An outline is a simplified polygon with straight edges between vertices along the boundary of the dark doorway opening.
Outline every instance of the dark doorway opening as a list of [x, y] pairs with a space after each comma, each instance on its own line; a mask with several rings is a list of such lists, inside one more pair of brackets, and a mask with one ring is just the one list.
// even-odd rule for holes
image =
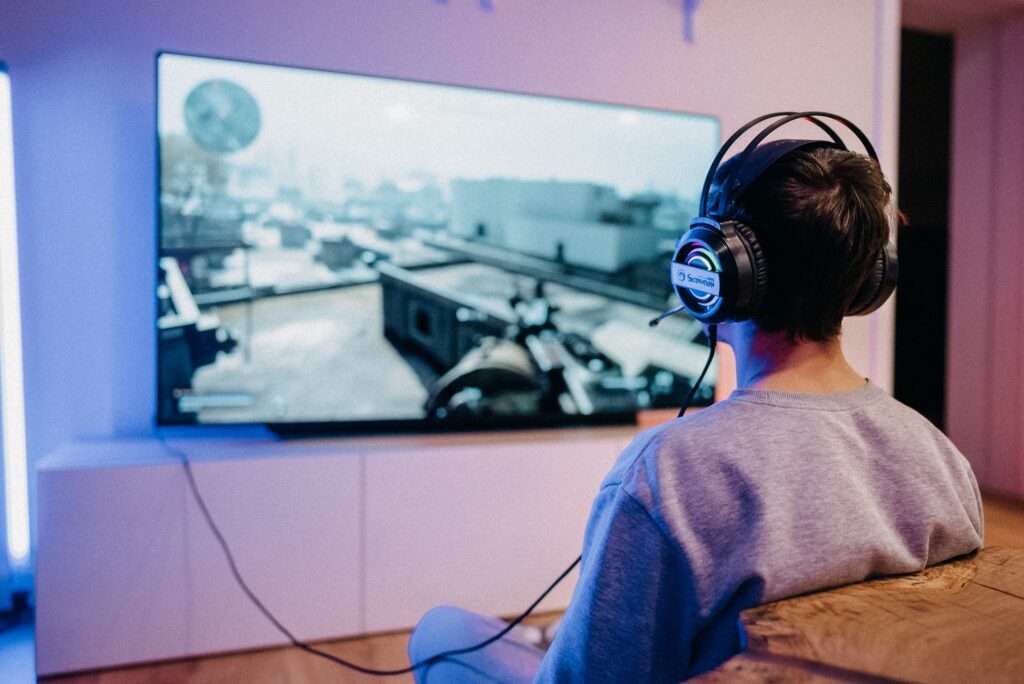
[[908, 221], [898, 232], [900, 273], [895, 312], [894, 393], [897, 399], [916, 409], [940, 428], [944, 428], [949, 214], [950, 145], [953, 45], [952, 36], [905, 29], [902, 33], [899, 132], [899, 159], [898, 182], [899, 204]]

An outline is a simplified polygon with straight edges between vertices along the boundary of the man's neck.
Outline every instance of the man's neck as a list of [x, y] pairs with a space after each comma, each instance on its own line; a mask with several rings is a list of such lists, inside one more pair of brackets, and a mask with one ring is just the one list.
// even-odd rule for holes
[[843, 354], [838, 337], [826, 342], [790, 341], [784, 333], [764, 333], [749, 322], [745, 324], [733, 324], [724, 339], [733, 348], [736, 358], [738, 388], [822, 394], [854, 390], [865, 386], [865, 380], [849, 364]]

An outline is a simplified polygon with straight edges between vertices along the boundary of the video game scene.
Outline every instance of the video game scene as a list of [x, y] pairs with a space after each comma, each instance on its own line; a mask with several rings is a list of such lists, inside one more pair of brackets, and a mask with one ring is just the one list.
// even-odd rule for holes
[[[404, 421], [468, 423], [541, 416], [558, 424], [680, 405], [703, 368], [707, 352], [701, 324], [680, 314], [651, 329], [648, 320], [677, 303], [669, 283], [669, 264], [675, 242], [696, 212], [702, 178], [719, 144], [718, 121], [712, 117], [401, 80], [166, 54], [158, 57], [159, 212], [158, 301], [158, 421], [162, 424], [217, 423], [352, 423]], [[709, 404], [715, 380], [712, 368], [694, 403]]]

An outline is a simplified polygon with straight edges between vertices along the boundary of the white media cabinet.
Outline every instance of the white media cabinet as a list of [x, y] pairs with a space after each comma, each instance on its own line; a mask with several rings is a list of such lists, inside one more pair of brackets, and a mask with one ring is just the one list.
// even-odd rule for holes
[[[191, 456], [197, 481], [248, 582], [270, 609], [301, 639], [319, 640], [412, 627], [427, 609], [445, 602], [492, 614], [509, 615], [522, 611], [579, 553], [588, 510], [602, 477], [639, 428], [619, 427], [509, 433], [298, 441], [177, 439], [168, 442]], [[282, 644], [286, 641], [249, 603], [231, 577], [224, 558], [189, 493], [180, 461], [156, 439], [74, 442], [45, 457], [38, 472], [37, 663], [39, 676]], [[540, 610], [565, 608], [575, 582], [574, 574], [547, 599]]]

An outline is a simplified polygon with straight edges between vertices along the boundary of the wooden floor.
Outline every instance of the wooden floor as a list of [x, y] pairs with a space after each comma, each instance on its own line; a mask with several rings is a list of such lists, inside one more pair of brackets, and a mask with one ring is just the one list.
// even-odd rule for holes
[[[410, 675], [385, 679], [370, 677], [342, 669], [332, 663], [292, 648], [278, 648], [260, 651], [192, 659], [54, 678], [46, 681], [62, 684], [223, 684], [238, 682], [250, 684], [300, 684], [328, 682], [359, 684], [382, 681], [405, 683], [414, 681]], [[389, 634], [335, 641], [317, 645], [322, 649], [372, 668], [397, 668], [407, 665], [406, 646], [408, 631]], [[1024, 548], [1024, 503], [985, 495], [986, 545]], [[557, 613], [539, 616], [534, 622], [543, 624], [556, 619]]]
[[[412, 683], [412, 675], [383, 678], [375, 678], [346, 670], [328, 661], [292, 648], [279, 648], [268, 650], [178, 661], [63, 677], [49, 678], [44, 681], [65, 684], [229, 684], [301, 684], [317, 682], [358, 683], [384, 681], [399, 683]], [[321, 649], [364, 666], [378, 669], [403, 667], [408, 664], [405, 650], [408, 632], [390, 634], [318, 644]]]
[[1002, 546], [1019, 548], [1024, 547], [1024, 502], [1017, 501], [991, 495], [983, 496], [985, 515], [985, 546]]
[[[373, 677], [350, 671], [322, 658], [291, 648], [276, 648], [264, 650], [184, 660], [45, 679], [48, 684], [307, 684], [317, 683], [360, 684], [372, 682], [392, 682], [396, 684], [409, 684], [414, 681], [412, 675]], [[378, 669], [397, 669], [409, 665], [406, 649], [409, 631], [391, 633], [316, 644], [317, 648], [369, 668]], [[559, 618], [562, 612], [549, 612], [529, 617], [526, 624], [547, 625]]]

